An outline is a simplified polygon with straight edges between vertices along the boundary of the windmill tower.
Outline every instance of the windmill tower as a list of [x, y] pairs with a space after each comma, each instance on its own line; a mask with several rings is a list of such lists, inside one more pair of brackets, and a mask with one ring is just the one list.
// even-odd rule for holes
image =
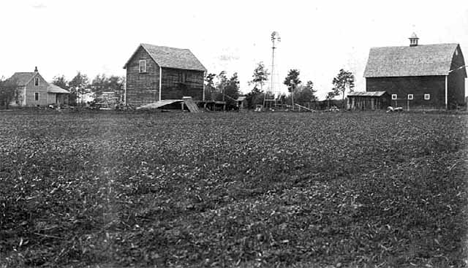
[[270, 108], [277, 105], [276, 104], [277, 98], [279, 98], [280, 94], [279, 81], [279, 77], [275, 60], [275, 50], [277, 47], [277, 43], [281, 41], [281, 37], [280, 37], [278, 32], [274, 31], [271, 35], [272, 47], [272, 54], [271, 77], [270, 86], [264, 96], [264, 102], [263, 106], [266, 107]]

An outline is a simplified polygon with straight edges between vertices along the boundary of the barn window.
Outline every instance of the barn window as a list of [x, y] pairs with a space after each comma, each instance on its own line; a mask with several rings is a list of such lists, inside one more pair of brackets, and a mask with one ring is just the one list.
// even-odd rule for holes
[[413, 100], [413, 94], [408, 94], [408, 100]]
[[458, 56], [458, 48], [455, 52], [455, 56]]
[[186, 73], [179, 73], [179, 83], [185, 83], [186, 81]]
[[146, 67], [146, 60], [140, 60], [139, 63], [139, 73], [145, 73], [147, 72]]
[[34, 84], [35, 86], [39, 86], [39, 79], [37, 76], [34, 80]]
[[34, 94], [34, 100], [37, 101], [39, 100], [39, 94], [40, 93], [36, 92]]
[[397, 100], [397, 94], [392, 94], [391, 96], [392, 100]]
[[424, 94], [424, 100], [430, 100], [430, 94]]

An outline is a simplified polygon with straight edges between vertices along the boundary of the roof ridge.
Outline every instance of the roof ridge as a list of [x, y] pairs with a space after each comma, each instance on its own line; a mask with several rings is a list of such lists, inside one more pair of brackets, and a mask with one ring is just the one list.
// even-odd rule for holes
[[382, 48], [413, 48], [422, 47], [435, 46], [452, 45], [461, 45], [458, 43], [439, 43], [435, 44], [419, 44], [416, 46], [410, 47], [412, 46], [385, 46], [375, 47], [371, 47], [371, 49]]
[[142, 43], [139, 45], [145, 46], [149, 46], [161, 48], [167, 48], [171, 49], [184, 50], [188, 50], [190, 49], [184, 48], [180, 48], [168, 46], [153, 45], [153, 44], [146, 43]]

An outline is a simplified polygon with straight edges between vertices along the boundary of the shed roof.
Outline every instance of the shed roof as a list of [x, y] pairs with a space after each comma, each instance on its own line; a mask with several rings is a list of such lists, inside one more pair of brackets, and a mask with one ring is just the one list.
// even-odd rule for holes
[[455, 51], [460, 49], [458, 44], [453, 43], [449, 44], [443, 44], [408, 46], [386, 47], [371, 48], [366, 68], [364, 73], [364, 77], [392, 77], [421, 76], [448, 75], [451, 67], [452, 61]]
[[23, 86], [30, 82], [33, 77], [34, 77], [36, 73], [34, 72], [15, 72], [12, 77], [9, 78], [9, 80], [14, 81], [20, 86]]
[[[140, 44], [137, 50], [141, 47], [146, 50], [151, 57], [160, 67], [167, 68], [182, 69], [187, 70], [208, 71], [189, 49], [184, 49], [176, 48], [161, 46], [157, 46], [149, 44]], [[128, 64], [135, 54], [136, 50], [135, 52], [129, 60], [125, 65], [124, 68], [126, 68]]]
[[347, 97], [380, 97], [387, 93], [385, 92], [387, 91], [374, 91], [370, 92], [354, 92], [348, 93]]
[[48, 93], [63, 94], [69, 94], [70, 92], [58, 86], [53, 84], [49, 84], [48, 88], [47, 86], [47, 91]]

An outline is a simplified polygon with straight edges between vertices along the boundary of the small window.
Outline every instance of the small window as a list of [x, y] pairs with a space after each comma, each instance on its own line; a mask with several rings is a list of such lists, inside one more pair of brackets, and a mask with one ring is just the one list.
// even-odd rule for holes
[[392, 100], [397, 100], [397, 94], [392, 94], [391, 96]]
[[39, 101], [39, 94], [40, 93], [36, 92], [34, 94], [34, 99], [35, 101]]
[[146, 70], [146, 60], [140, 60], [139, 63], [139, 73], [144, 73], [148, 72]]
[[455, 52], [455, 56], [458, 56], [458, 48]]
[[424, 94], [424, 100], [430, 100], [430, 94]]
[[408, 94], [408, 100], [413, 100], [413, 94]]
[[179, 73], [179, 83], [185, 83], [186, 81], [186, 73]]
[[39, 86], [39, 79], [37, 76], [34, 80], [34, 84], [35, 86]]

